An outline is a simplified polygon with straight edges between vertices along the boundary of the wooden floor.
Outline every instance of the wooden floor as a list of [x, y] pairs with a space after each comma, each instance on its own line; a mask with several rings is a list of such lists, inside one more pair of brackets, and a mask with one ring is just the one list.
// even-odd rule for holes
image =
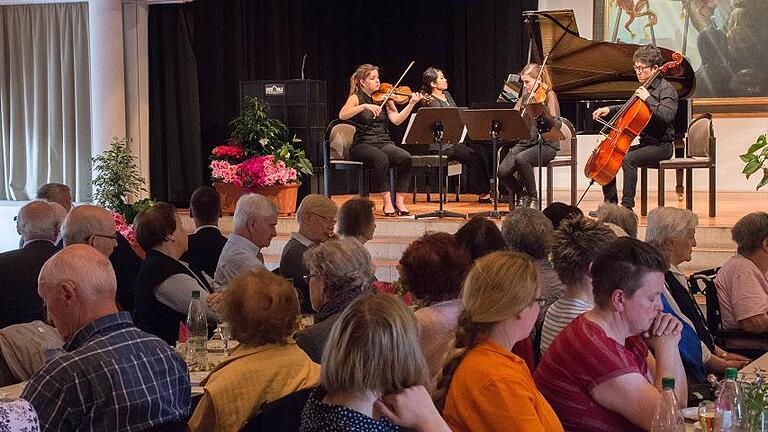
[[[768, 211], [768, 191], [759, 192], [717, 192], [717, 215], [714, 219], [708, 217], [707, 192], [695, 192], [693, 201], [694, 211], [699, 217], [699, 224], [703, 226], [733, 226], [737, 220], [746, 214], [755, 211]], [[454, 202], [455, 194], [449, 194], [449, 200], [444, 206], [444, 210], [450, 211], [462, 214], [469, 214], [491, 210], [492, 204], [478, 204], [476, 195], [462, 194], [460, 202]], [[426, 202], [426, 194], [417, 194], [417, 203], [411, 203], [411, 194], [408, 194], [406, 200], [411, 216], [405, 217], [387, 217], [386, 220], [400, 220], [404, 222], [414, 219], [412, 215], [435, 211], [438, 207], [435, 194], [432, 195], [433, 202]], [[585, 214], [590, 211], [596, 209], [602, 202], [602, 192], [598, 189], [589, 191], [579, 206]], [[385, 218], [382, 209], [382, 201], [380, 195], [374, 194], [369, 197], [375, 204], [376, 218]], [[667, 206], [685, 207], [684, 201], [678, 201], [675, 192], [668, 192], [665, 197]], [[554, 192], [554, 201], [568, 202], [570, 198], [567, 190]], [[648, 199], [648, 207], [649, 211], [657, 206], [657, 196], [655, 192], [649, 192]], [[340, 204], [354, 196], [354, 195], [333, 196], [334, 201]], [[507, 203], [499, 203], [499, 210], [507, 210]], [[640, 217], [640, 224], [645, 225], [646, 217]], [[635, 209], [639, 217], [639, 198]], [[579, 191], [579, 196], [584, 191]]]

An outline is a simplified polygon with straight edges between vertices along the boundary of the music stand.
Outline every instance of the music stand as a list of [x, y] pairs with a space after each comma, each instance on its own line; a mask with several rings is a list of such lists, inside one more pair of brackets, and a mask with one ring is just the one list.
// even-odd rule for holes
[[438, 151], [438, 199], [439, 207], [436, 211], [415, 215], [415, 219], [431, 217], [449, 217], [466, 218], [466, 215], [443, 210], [443, 201], [442, 197], [444, 177], [443, 148], [443, 143], [457, 143], [461, 138], [464, 128], [459, 108], [453, 107], [442, 108], [438, 107], [423, 107], [417, 112], [404, 137], [403, 142], [409, 144], [421, 144], [432, 143], [436, 144]]
[[561, 129], [563, 124], [559, 117], [555, 117], [550, 114], [546, 105], [540, 102], [536, 102], [526, 105], [525, 112], [529, 120], [536, 122], [538, 134], [537, 142], [538, 174], [538, 210], [542, 210], [543, 186], [542, 146], [544, 141], [560, 141], [566, 138]]
[[494, 180], [493, 197], [493, 211], [472, 214], [471, 216], [479, 215], [500, 218], [502, 214], [498, 209], [498, 145], [504, 141], [513, 141], [525, 139], [530, 139], [530, 133], [528, 128], [517, 110], [511, 109], [489, 109], [485, 110], [465, 110], [461, 114], [467, 128], [469, 138], [478, 141], [487, 141], [490, 134], [492, 143], [493, 173]]

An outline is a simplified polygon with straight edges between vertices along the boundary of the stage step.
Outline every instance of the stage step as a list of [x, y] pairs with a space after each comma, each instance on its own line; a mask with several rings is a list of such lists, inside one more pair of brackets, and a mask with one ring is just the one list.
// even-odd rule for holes
[[[411, 218], [376, 218], [376, 237], [366, 244], [377, 269], [376, 274], [379, 280], [388, 281], [396, 280], [398, 276], [396, 268], [398, 261], [409, 244], [416, 239], [428, 232], [441, 231], [451, 233], [456, 232], [465, 221], [451, 219], [437, 220], [415, 220]], [[692, 261], [681, 265], [681, 270], [688, 273], [719, 266], [736, 253], [736, 246], [730, 238], [730, 226], [700, 226], [697, 230], [697, 246], [694, 250]], [[296, 229], [295, 219], [291, 218], [280, 218], [277, 225], [278, 236], [272, 240], [271, 245], [263, 251], [268, 269], [273, 269], [278, 266], [282, 249], [290, 238], [290, 233]], [[223, 233], [228, 234], [232, 229], [232, 217], [223, 217], [220, 223]], [[641, 239], [645, 239], [645, 227], [640, 225], [637, 236]], [[184, 225], [191, 232], [194, 228], [192, 221], [185, 218]]]

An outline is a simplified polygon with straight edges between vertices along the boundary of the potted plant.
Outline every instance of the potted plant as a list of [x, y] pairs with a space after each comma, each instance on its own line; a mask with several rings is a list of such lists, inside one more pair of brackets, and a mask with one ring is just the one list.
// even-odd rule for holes
[[744, 163], [746, 164], [742, 172], [745, 174], [747, 179], [753, 174], [762, 168], [763, 176], [756, 188], [757, 191], [768, 183], [768, 166], [766, 166], [766, 161], [768, 158], [768, 142], [766, 138], [766, 134], [762, 134], [757, 139], [748, 149], [746, 153], [739, 156]]
[[271, 197], [277, 206], [281, 215], [288, 215], [295, 211], [300, 175], [312, 175], [312, 166], [304, 151], [294, 146], [301, 141], [294, 136], [289, 138], [288, 130], [284, 124], [278, 120], [269, 118], [267, 102], [254, 97], [247, 100], [246, 109], [230, 123], [232, 130], [231, 138], [223, 145], [215, 147], [212, 152], [210, 165], [214, 186], [221, 195], [223, 212], [232, 212], [239, 196], [247, 192], [254, 192]]
[[133, 223], [135, 216], [142, 210], [149, 207], [153, 204], [152, 199], [146, 198], [129, 203], [130, 198], [136, 197], [142, 192], [146, 192], [146, 181], [141, 175], [135, 162], [135, 158], [131, 153], [128, 146], [133, 139], [127, 137], [122, 139], [113, 136], [109, 149], [92, 159], [93, 168], [97, 173], [92, 182], [95, 188], [93, 199], [95, 203], [111, 211], [119, 232], [127, 239], [138, 253], [143, 256], [143, 252], [136, 241]]

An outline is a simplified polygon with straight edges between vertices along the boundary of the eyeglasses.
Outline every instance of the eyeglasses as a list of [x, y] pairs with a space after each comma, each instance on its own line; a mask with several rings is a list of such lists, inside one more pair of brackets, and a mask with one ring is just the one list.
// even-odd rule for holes
[[93, 234], [92, 237], [99, 237], [109, 239], [116, 242], [117, 240], [117, 235], [107, 235], [97, 234]]
[[653, 66], [636, 66], [637, 65], [633, 66], [633, 68], [636, 73], [638, 73], [642, 72], [647, 69], [649, 69]]
[[311, 213], [313, 214], [324, 220], [327, 223], [335, 225], [336, 224], [336, 220], [335, 217], [327, 217], [317, 213], [313, 212]]
[[302, 276], [302, 280], [308, 285], [309, 285], [311, 278], [315, 276], [319, 276], [319, 274], [308, 274], [310, 275], [306, 275]]
[[540, 306], [538, 307], [543, 307], [546, 303], [547, 302], [547, 298], [543, 297], [538, 297], [534, 299], [532, 303], [534, 302], [538, 304]]

